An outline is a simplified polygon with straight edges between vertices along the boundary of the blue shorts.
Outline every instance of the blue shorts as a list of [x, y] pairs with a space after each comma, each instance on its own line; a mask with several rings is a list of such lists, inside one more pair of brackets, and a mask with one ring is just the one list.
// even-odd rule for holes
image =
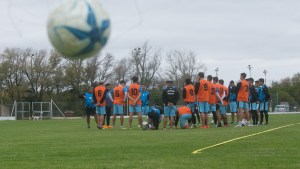
[[257, 103], [253, 102], [255, 103], [249, 103], [249, 110], [255, 110], [256, 112], [257, 108]]
[[232, 113], [236, 113], [237, 111], [237, 102], [230, 102], [230, 112]]
[[174, 117], [175, 115], [176, 110], [176, 106], [164, 106], [164, 116], [166, 117], [170, 117], [168, 116]]
[[141, 111], [142, 109], [141, 113], [142, 111], [142, 115], [148, 115], [149, 110], [149, 106], [141, 106]]
[[248, 102], [239, 101], [237, 104], [238, 104], [238, 108], [243, 109], [249, 109], [249, 105]]
[[114, 115], [123, 115], [124, 113], [124, 106], [119, 104], [114, 104], [113, 107], [113, 111]]
[[181, 114], [179, 121], [180, 119], [180, 127], [182, 128], [186, 128], [184, 126], [187, 120], [190, 120], [192, 116], [191, 114], [183, 114], [182, 116]]
[[141, 105], [129, 105], [129, 112], [132, 113], [136, 112], [137, 113], [141, 113], [142, 111]]
[[261, 102], [260, 105], [260, 111], [268, 111], [269, 107], [268, 109], [268, 102]]
[[106, 106], [96, 106], [96, 114], [99, 115], [105, 115], [106, 114], [105, 107]]
[[222, 106], [221, 104], [220, 109], [220, 113], [221, 115], [225, 115], [227, 110], [227, 106]]
[[209, 104], [209, 112], [216, 112], [216, 104]]
[[186, 106], [190, 108], [193, 114], [195, 111], [195, 104], [193, 103], [187, 103]]
[[209, 105], [208, 102], [198, 102], [198, 109], [200, 113], [208, 113], [209, 109]]

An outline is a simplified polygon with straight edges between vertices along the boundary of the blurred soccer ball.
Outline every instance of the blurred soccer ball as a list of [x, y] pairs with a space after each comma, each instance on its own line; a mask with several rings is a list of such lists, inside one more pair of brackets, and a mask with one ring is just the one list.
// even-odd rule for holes
[[149, 125], [148, 122], [144, 121], [142, 124], [142, 129], [145, 130], [149, 129]]
[[109, 37], [110, 33], [110, 22], [109, 18], [107, 14], [97, 0], [66, 0], [49, 15], [47, 28], [48, 32], [48, 36], [52, 44], [56, 50], [64, 56], [73, 59], [83, 59], [94, 55], [98, 53], [105, 45]]

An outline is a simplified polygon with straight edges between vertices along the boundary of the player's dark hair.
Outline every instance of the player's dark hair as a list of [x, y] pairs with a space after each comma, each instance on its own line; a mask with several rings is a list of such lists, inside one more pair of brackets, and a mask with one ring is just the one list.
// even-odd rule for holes
[[246, 73], [241, 73], [241, 76], [245, 79], [247, 75]]
[[190, 80], [189, 78], [185, 80], [186, 85], [187, 84], [191, 84], [191, 78]]
[[136, 83], [138, 82], [138, 77], [137, 76], [133, 76], [132, 79], [133, 82]]
[[125, 84], [125, 82], [126, 81], [122, 80], [121, 79], [120, 84]]
[[212, 81], [213, 78], [212, 75], [208, 75], [207, 78], [208, 81]]
[[251, 81], [253, 84], [254, 80], [253, 78], [249, 78], [248, 81]]
[[221, 79], [219, 81], [220, 84], [224, 85], [224, 81], [225, 80]]
[[204, 78], [204, 72], [199, 72], [198, 75], [200, 78]]
[[213, 80], [217, 82], [218, 82], [218, 77], [213, 77]]
[[260, 78], [259, 81], [260, 82], [264, 83], [264, 79], [262, 78]]

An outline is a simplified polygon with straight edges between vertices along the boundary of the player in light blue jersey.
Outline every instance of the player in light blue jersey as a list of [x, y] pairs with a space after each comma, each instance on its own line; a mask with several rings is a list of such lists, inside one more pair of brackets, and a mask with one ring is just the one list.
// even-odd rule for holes
[[151, 92], [147, 91], [146, 86], [145, 84], [142, 84], [142, 88], [141, 97], [140, 97], [142, 104], [142, 108], [141, 106], [142, 110], [142, 115], [148, 115], [149, 109], [149, 103], [150, 93]]
[[81, 95], [79, 95], [80, 98], [84, 98], [85, 100], [85, 107], [86, 117], [87, 127], [90, 128], [90, 116], [92, 116], [93, 114], [96, 123], [97, 125], [96, 111], [96, 107], [94, 103], [93, 105], [93, 89], [91, 86], [88, 91], [88, 92], [85, 93]]
[[237, 95], [236, 86], [233, 80], [231, 80], [230, 83], [229, 88], [228, 86], [229, 92], [229, 98], [230, 104], [231, 120], [231, 124], [234, 124], [234, 118], [236, 113], [237, 115]]
[[269, 104], [268, 106], [269, 102], [268, 102], [270, 99], [270, 95], [268, 89], [268, 87], [264, 84], [264, 80], [265, 79], [261, 78], [259, 80], [261, 88], [259, 91], [260, 110], [260, 125], [262, 124], [264, 115], [265, 115], [265, 124], [268, 124], [268, 114]]
[[154, 130], [158, 130], [159, 126], [159, 124], [161, 121], [161, 114], [163, 114], [163, 110], [160, 106], [154, 105], [149, 108], [148, 119], [148, 124], [152, 125], [150, 126], [149, 127], [149, 128]]

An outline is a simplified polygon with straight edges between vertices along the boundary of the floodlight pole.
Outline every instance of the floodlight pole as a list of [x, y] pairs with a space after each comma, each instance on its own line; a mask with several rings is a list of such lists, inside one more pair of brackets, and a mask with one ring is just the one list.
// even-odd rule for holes
[[248, 65], [249, 72], [250, 74], [250, 79], [251, 77], [251, 72], [252, 66], [250, 65]]
[[217, 68], [214, 70], [216, 73], [216, 77], [218, 77], [218, 74], [219, 68]]
[[263, 70], [263, 71], [265, 78], [265, 85], [267, 83], [266, 80], [266, 74], [268, 73], [266, 69]]

